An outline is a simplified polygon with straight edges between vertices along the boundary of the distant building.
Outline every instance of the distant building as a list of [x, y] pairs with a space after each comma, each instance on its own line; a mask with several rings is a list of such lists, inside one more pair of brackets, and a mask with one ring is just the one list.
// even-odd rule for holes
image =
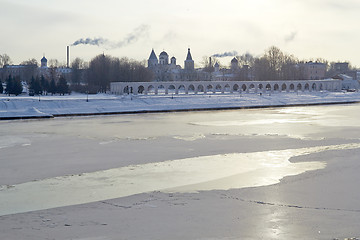
[[47, 60], [44, 55], [43, 58], [41, 60], [41, 68], [47, 68]]
[[182, 69], [180, 65], [177, 65], [177, 61], [175, 57], [171, 57], [170, 62], [169, 61], [169, 55], [164, 51], [161, 52], [158, 59], [155, 53], [154, 49], [152, 49], [150, 56], [148, 60], [148, 68], [154, 73], [154, 77], [153, 81], [182, 81], [197, 80], [202, 79], [201, 75], [194, 67], [194, 62], [191, 55], [190, 48], [188, 48], [187, 56], [184, 62], [184, 69]]
[[357, 70], [351, 70], [349, 67], [349, 63], [347, 62], [339, 62], [334, 64], [334, 68], [332, 74], [333, 75], [329, 77], [331, 77], [338, 76], [336, 75], [344, 74], [351, 77], [353, 79], [358, 80], [358, 77]]
[[239, 70], [239, 64], [238, 60], [234, 57], [231, 61], [231, 69], [234, 73], [235, 72]]
[[334, 68], [335, 66], [335, 70], [337, 74], [346, 74], [349, 70], [349, 63], [347, 62], [341, 62], [343, 63], [337, 62], [339, 63], [335, 63]]
[[334, 75], [333, 79], [337, 79], [341, 80], [342, 84], [342, 89], [345, 90], [355, 89], [359, 89], [360, 84], [359, 84], [358, 80], [355, 79], [351, 76], [349, 76], [345, 74], [339, 74], [335, 76]]
[[48, 61], [44, 55], [40, 61], [40, 67], [35, 64], [31, 65], [5, 65], [0, 71], [0, 79], [7, 79], [11, 75], [12, 77], [19, 78], [21, 81], [28, 82], [30, 81], [32, 77], [38, 77], [43, 76], [49, 80], [53, 78], [56, 80], [61, 76], [63, 76], [69, 80], [70, 80], [71, 68], [63, 67], [56, 67], [52, 68], [47, 65]]
[[194, 62], [191, 55], [190, 50], [190, 48], [188, 48], [188, 51], [186, 59], [184, 62], [184, 65], [185, 71], [189, 72], [194, 71]]
[[311, 61], [304, 64], [304, 74], [305, 80], [318, 80], [323, 79], [325, 78], [326, 68], [326, 64], [318, 62], [313, 62]]

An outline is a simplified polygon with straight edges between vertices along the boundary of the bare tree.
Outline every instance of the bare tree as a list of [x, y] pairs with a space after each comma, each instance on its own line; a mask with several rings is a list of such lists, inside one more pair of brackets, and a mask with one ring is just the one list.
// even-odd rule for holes
[[78, 85], [79, 85], [82, 80], [82, 78], [85, 68], [86, 70], [87, 65], [83, 59], [77, 57], [72, 61], [71, 66], [72, 71], [71, 74], [71, 80], [73, 84]]
[[35, 58], [32, 58], [21, 62], [20, 65], [34, 65], [38, 66], [39, 65], [38, 62]]
[[254, 67], [254, 74], [255, 80], [261, 80], [259, 81], [265, 80], [269, 80], [270, 67], [270, 63], [268, 59], [265, 57], [255, 58], [253, 69]]
[[31, 82], [30, 81], [32, 77], [37, 75], [37, 73], [36, 71], [38, 67], [38, 63], [36, 59], [34, 58], [21, 62], [20, 66], [21, 65], [25, 66], [24, 67], [22, 74], [21, 79], [22, 80], [29, 82]]
[[105, 92], [109, 89], [110, 85], [110, 74], [111, 62], [112, 60], [110, 56], [105, 56], [104, 54], [100, 54], [91, 60], [89, 65], [88, 76], [88, 83], [90, 87], [96, 89], [96, 91], [101, 92]]
[[11, 59], [7, 54], [3, 54], [1, 55], [0, 56], [0, 67], [2, 68], [6, 65], [8, 65], [12, 63]]
[[238, 61], [240, 66], [242, 67], [245, 66], [253, 67], [255, 60], [254, 56], [253, 55], [249, 53], [246, 53], [242, 55], [236, 57]]
[[48, 66], [51, 68], [56, 68], [60, 66], [59, 61], [56, 59], [50, 59], [48, 62]]
[[201, 63], [203, 67], [203, 70], [206, 72], [214, 72], [215, 69], [214, 68], [215, 63], [218, 62], [217, 58], [213, 56], [209, 57], [205, 56], [204, 55], [203, 60]]
[[282, 65], [284, 61], [284, 55], [282, 51], [278, 48], [274, 46], [272, 46], [266, 51], [264, 57], [268, 60], [269, 64], [268, 77], [269, 80], [273, 80], [280, 79], [280, 74]]

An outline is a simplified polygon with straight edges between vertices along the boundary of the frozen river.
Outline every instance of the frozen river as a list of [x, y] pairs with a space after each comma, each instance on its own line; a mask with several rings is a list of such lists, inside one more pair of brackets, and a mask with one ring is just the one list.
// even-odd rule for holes
[[[215, 190], [224, 190], [273, 185], [285, 177], [327, 168], [327, 163], [326, 153], [333, 152], [351, 158], [352, 151], [357, 151], [360, 147], [360, 104], [342, 105], [223, 111], [106, 116], [79, 118], [59, 118], [48, 120], [10, 121], [0, 122], [0, 215], [4, 215], [112, 199], [151, 191], [174, 192], [193, 192]], [[291, 161], [301, 157], [302, 161]]]

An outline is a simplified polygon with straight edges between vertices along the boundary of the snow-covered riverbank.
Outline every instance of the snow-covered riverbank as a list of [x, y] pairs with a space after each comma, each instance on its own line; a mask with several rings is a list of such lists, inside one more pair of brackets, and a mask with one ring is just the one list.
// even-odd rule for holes
[[281, 93], [263, 94], [263, 95], [247, 93], [239, 94], [229, 94], [225, 95], [221, 94], [193, 95], [175, 95], [121, 96], [106, 94], [89, 95], [81, 94], [73, 94], [69, 96], [37, 96], [33, 97], [27, 96], [12, 96], [0, 95], [0, 119], [34, 118], [39, 117], [48, 117], [72, 115], [110, 114], [121, 113], [152, 112], [163, 111], [227, 109], [258, 107], [279, 106], [311, 104], [347, 103], [360, 101], [360, 92], [313, 92], [311, 93]]
[[156, 239], [163, 240], [195, 239], [199, 240], [264, 239], [355, 239], [360, 237], [360, 193], [356, 183], [360, 182], [360, 138], [360, 104], [258, 109], [231, 111], [211, 111], [178, 113], [125, 115], [98, 117], [57, 118], [43, 121], [0, 121], [0, 239], [44, 240], [48, 239], [105, 240], [125, 239], [140, 240]]

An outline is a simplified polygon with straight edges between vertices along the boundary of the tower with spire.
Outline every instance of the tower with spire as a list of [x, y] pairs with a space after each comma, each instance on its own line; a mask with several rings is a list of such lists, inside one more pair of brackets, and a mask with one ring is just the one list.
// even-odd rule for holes
[[148, 67], [151, 68], [156, 67], [158, 64], [158, 59], [154, 51], [154, 49], [152, 49], [150, 56], [148, 60]]
[[195, 71], [194, 62], [191, 55], [190, 48], [188, 48], [187, 54], [186, 58], [184, 62], [184, 68], [177, 64], [176, 58], [174, 56], [170, 58], [168, 54], [163, 50], [157, 57], [155, 53], [154, 49], [152, 49], [150, 56], [147, 61], [148, 61], [148, 67], [152, 72], [154, 77], [153, 78], [154, 81], [187, 81], [197, 79], [203, 79], [197, 76], [197, 71]]
[[188, 48], [188, 51], [186, 59], [184, 62], [184, 67], [186, 71], [193, 71], [194, 69], [194, 62], [191, 55], [190, 50], [190, 48]]
[[237, 59], [236, 58], [235, 56], [231, 61], [231, 70], [234, 72], [239, 70], [239, 63]]

